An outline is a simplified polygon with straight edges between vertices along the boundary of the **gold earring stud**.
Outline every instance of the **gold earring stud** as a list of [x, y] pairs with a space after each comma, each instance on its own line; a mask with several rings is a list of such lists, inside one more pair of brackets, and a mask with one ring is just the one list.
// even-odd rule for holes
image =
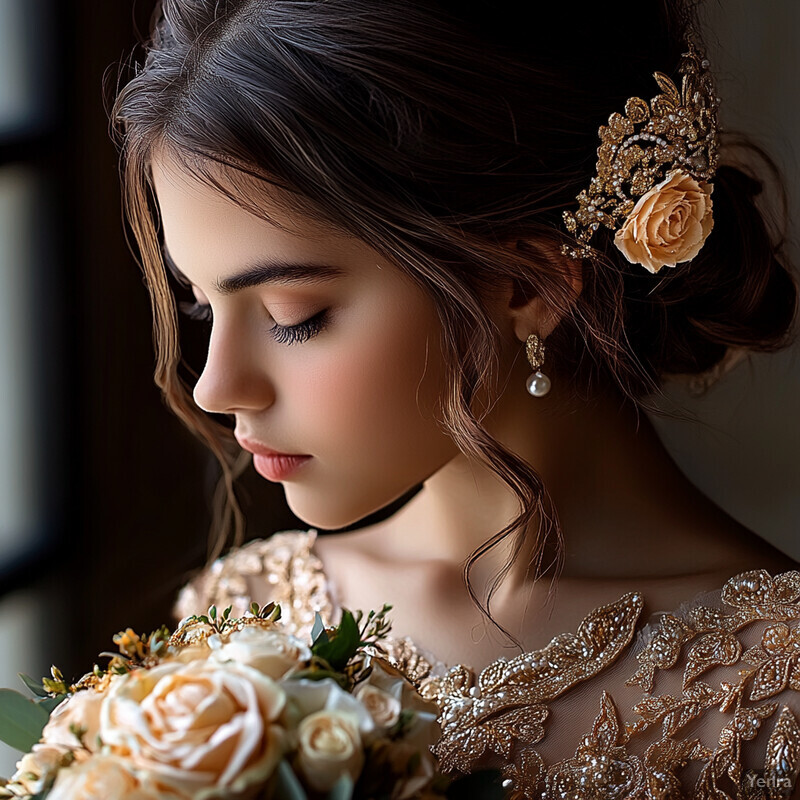
[[531, 366], [534, 371], [528, 378], [526, 382], [527, 391], [533, 396], [538, 397], [543, 397], [551, 390], [551, 382], [549, 378], [539, 370], [544, 361], [545, 349], [544, 344], [537, 334], [533, 333], [528, 336], [526, 343], [526, 355]]

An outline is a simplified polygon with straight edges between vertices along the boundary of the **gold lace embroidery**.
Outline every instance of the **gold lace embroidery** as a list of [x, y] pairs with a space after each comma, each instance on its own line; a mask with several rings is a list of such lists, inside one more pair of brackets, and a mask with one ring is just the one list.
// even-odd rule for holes
[[[248, 586], [249, 580], [261, 579], [269, 585], [269, 599], [281, 605], [283, 624], [293, 633], [304, 640], [310, 638], [315, 617], [318, 612], [326, 625], [334, 622], [336, 605], [321, 561], [313, 550], [318, 531], [312, 529], [308, 531], [286, 531], [274, 534], [269, 539], [252, 541], [215, 562], [210, 569], [182, 589], [175, 608], [177, 618], [205, 612], [212, 603], [222, 609], [232, 605], [234, 615], [243, 616], [252, 602]], [[417, 684], [431, 674], [434, 666], [408, 638], [389, 638], [384, 641], [382, 655]]]
[[593, 676], [609, 665], [630, 642], [643, 605], [642, 596], [631, 592], [615, 603], [595, 609], [579, 626], [577, 634], [567, 633], [557, 636], [543, 649], [523, 654], [511, 660], [500, 659], [482, 670], [476, 686], [472, 671], [464, 666], [455, 667], [442, 678], [432, 678], [421, 686], [422, 695], [436, 700], [442, 709], [443, 736], [433, 749], [445, 771], [471, 772], [487, 750], [509, 760], [515, 744], [534, 745], [546, 735], [542, 724], [549, 714], [545, 703], [563, 693], [576, 684]]
[[317, 611], [327, 623], [333, 616], [334, 606], [320, 559], [313, 552], [316, 530], [307, 531], [288, 531], [277, 534], [266, 540], [255, 540], [214, 563], [209, 570], [183, 589], [176, 605], [177, 616], [183, 617], [190, 614], [204, 612], [212, 603], [222, 609], [233, 605], [233, 616], [242, 616], [252, 603], [247, 579], [263, 579], [269, 586], [270, 600], [280, 604], [284, 623], [300, 638], [309, 638]]
[[[388, 659], [405, 672], [425, 696], [439, 702], [443, 735], [434, 749], [445, 770], [463, 772], [483, 766], [500, 766], [511, 796], [520, 800], [769, 800], [790, 797], [800, 770], [800, 726], [795, 715], [800, 704], [783, 705], [771, 699], [781, 692], [800, 691], [800, 626], [787, 624], [800, 619], [800, 571], [773, 576], [760, 569], [735, 576], [724, 587], [721, 600], [730, 610], [698, 606], [683, 613], [663, 615], [638, 656], [639, 667], [626, 685], [641, 687], [646, 694], [632, 709], [637, 718], [624, 724], [610, 693], [603, 690], [593, 728], [579, 742], [572, 756], [547, 766], [535, 747], [544, 739], [549, 711], [547, 703], [611, 666], [630, 645], [644, 604], [640, 593], [630, 593], [589, 613], [576, 632], [558, 635], [545, 648], [488, 665], [477, 678], [467, 666], [445, 667], [422, 653], [409, 638], [387, 640]], [[298, 635], [308, 635], [317, 610], [328, 624], [337, 609], [320, 561], [312, 550], [317, 531], [313, 531], [278, 533], [268, 540], [252, 543], [215, 565], [201, 583], [190, 584], [182, 594], [177, 608], [184, 616], [212, 603], [248, 608], [247, 578], [262, 578], [270, 584], [270, 597], [288, 608], [283, 618]], [[689, 724], [715, 709], [729, 716], [713, 748], [695, 736], [680, 737]], [[760, 767], [746, 770], [741, 758], [742, 742], [754, 739], [767, 720], [774, 720]], [[679, 696], [652, 694], [658, 671], [682, 667], [682, 690]], [[758, 645], [745, 649], [735, 634], [754, 622], [767, 623]], [[738, 680], [721, 681], [716, 688], [700, 678], [714, 668], [739, 666]], [[630, 751], [633, 739], [660, 726], [660, 737], [637, 754]], [[678, 775], [690, 761], [700, 765], [700, 776], [691, 788]]]
[[[651, 692], [656, 671], [678, 665], [684, 645], [692, 643], [685, 657], [681, 697], [650, 695], [632, 708], [639, 718], [634, 724], [622, 725], [610, 693], [603, 691], [598, 715], [590, 733], [581, 740], [573, 756], [547, 768], [534, 746], [544, 738], [549, 701], [610, 665], [630, 642], [642, 605], [640, 595], [632, 594], [590, 613], [575, 634], [561, 634], [542, 650], [524, 654], [510, 662], [501, 659], [483, 670], [476, 684], [469, 668], [456, 666], [443, 678], [424, 681], [420, 690], [440, 703], [443, 734], [434, 749], [444, 770], [468, 772], [485, 765], [487, 752], [502, 758], [505, 783], [513, 797], [549, 800], [677, 800], [690, 797], [694, 800], [764, 800], [788, 796], [800, 772], [800, 727], [790, 708], [784, 705], [768, 741], [761, 771], [745, 770], [741, 762], [741, 742], [755, 739], [764, 721], [774, 715], [780, 704], [773, 702], [745, 707], [742, 700], [763, 701], [788, 688], [800, 691], [800, 627], [791, 628], [785, 621], [800, 618], [800, 573], [788, 572], [774, 578], [760, 569], [734, 577], [723, 587], [722, 601], [735, 610], [731, 613], [702, 606], [690, 610], [685, 618], [666, 614], [638, 658], [640, 669], [626, 682]], [[713, 750], [694, 737], [678, 738], [681, 729], [712, 707], [731, 715]], [[722, 682], [717, 690], [698, 678], [716, 666], [735, 666], [741, 661], [752, 668], [740, 670], [738, 683]], [[761, 644], [744, 651], [734, 633], [756, 621], [777, 621], [763, 632]], [[659, 723], [662, 736], [640, 756], [629, 752], [630, 739]], [[704, 765], [690, 795], [677, 774], [691, 760]]]

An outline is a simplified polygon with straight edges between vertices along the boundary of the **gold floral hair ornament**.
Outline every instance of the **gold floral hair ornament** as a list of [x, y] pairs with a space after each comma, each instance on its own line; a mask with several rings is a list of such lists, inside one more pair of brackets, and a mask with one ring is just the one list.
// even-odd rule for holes
[[565, 226], [576, 239], [577, 246], [563, 245], [562, 252], [573, 258], [589, 257], [592, 253], [589, 241], [601, 225], [616, 231], [614, 243], [630, 263], [640, 264], [654, 274], [665, 266], [674, 267], [695, 257], [702, 247], [713, 226], [710, 182], [716, 170], [718, 159], [718, 103], [707, 61], [699, 55], [690, 40], [688, 52], [683, 54], [679, 70], [682, 77], [681, 89], [665, 74], [655, 71], [654, 78], [662, 92], [648, 103], [639, 97], [628, 98], [624, 114], [612, 113], [607, 124], [599, 128], [601, 144], [598, 150], [597, 172], [589, 187], [577, 196], [579, 210], [562, 212]]

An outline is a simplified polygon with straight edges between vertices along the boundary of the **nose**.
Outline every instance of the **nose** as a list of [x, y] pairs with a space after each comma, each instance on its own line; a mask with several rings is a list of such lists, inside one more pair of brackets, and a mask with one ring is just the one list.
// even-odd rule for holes
[[236, 320], [219, 321], [215, 319], [210, 339], [206, 363], [193, 391], [194, 402], [203, 410], [213, 413], [234, 413], [241, 410], [261, 410], [274, 403], [274, 387], [267, 374], [263, 361], [264, 351], [243, 326], [237, 326]]

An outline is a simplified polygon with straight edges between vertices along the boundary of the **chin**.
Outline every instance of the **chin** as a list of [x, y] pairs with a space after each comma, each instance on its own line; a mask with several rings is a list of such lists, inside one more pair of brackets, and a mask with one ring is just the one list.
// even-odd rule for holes
[[402, 487], [396, 492], [382, 493], [378, 495], [344, 496], [340, 493], [334, 500], [319, 492], [309, 492], [289, 484], [284, 487], [287, 504], [294, 515], [311, 527], [323, 530], [335, 530], [351, 526], [387, 506], [407, 492], [411, 487]]

